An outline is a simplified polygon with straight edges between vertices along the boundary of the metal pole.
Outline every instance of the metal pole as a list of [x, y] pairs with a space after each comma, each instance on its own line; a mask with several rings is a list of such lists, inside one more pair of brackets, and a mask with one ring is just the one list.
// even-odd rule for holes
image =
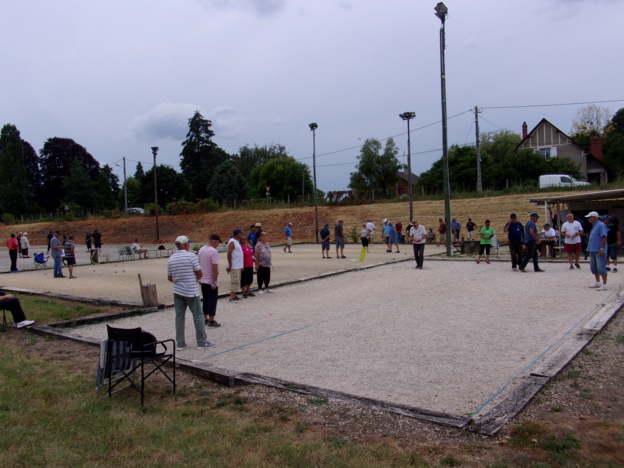
[[479, 132], [479, 126], [478, 117], [479, 111], [477, 106], [475, 106], [475, 124], [476, 144], [475, 144], [477, 163], [477, 192], [480, 193], [482, 192], [482, 183], [481, 162], [480, 139]]
[[125, 209], [124, 213], [126, 212], [128, 208], [127, 194], [127, 190], [126, 165], [126, 159], [127, 158], [123, 157], [123, 162], [124, 182], [124, 203]]
[[159, 147], [152, 147], [153, 156], [154, 160], [154, 192], [155, 206], [156, 228], [156, 242], [160, 241], [159, 236], [159, 210], [157, 192], [157, 169], [156, 158]]
[[[440, 51], [441, 73], [441, 92], [442, 114], [443, 142], [443, 165], [445, 212], [445, 222], [448, 233], [450, 233], [451, 212], [450, 197], [450, 183], [448, 155], [447, 120], [446, 97], [445, 57], [444, 53], [445, 49], [445, 28], [446, 6], [443, 14], [438, 16], [442, 23], [440, 31]], [[452, 256], [452, 245], [451, 234], [446, 234], [446, 256]]]
[[411, 174], [412, 176], [411, 163], [411, 151], [410, 128], [410, 119], [407, 120], [408, 136], [408, 153], [407, 157], [408, 167], [408, 183], [409, 205], [409, 216], [410, 224], [413, 217], [413, 194], [412, 181]]
[[315, 142], [315, 131], [318, 127], [317, 123], [312, 123], [308, 125], [313, 132], [313, 179], [314, 189], [315, 211], [315, 235], [316, 243], [319, 243], [319, 238], [318, 203], [317, 185], [316, 170]]

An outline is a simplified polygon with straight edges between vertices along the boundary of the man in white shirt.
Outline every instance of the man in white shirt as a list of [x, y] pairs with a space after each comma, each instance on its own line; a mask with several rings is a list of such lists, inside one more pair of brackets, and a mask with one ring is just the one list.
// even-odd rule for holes
[[135, 240], [131, 247], [134, 252], [138, 254], [138, 258], [141, 259], [141, 255], [143, 255], [143, 258], [149, 258], [149, 253], [148, 249], [143, 249], [139, 243], [139, 239], [135, 237]]
[[241, 278], [241, 273], [244, 266], [243, 251], [239, 241], [244, 237], [244, 232], [238, 228], [233, 231], [232, 236], [228, 243], [227, 250], [227, 256], [228, 266], [226, 270], [230, 275], [230, 292], [229, 301], [233, 302], [241, 300], [236, 295], [240, 286]]
[[197, 283], [202, 277], [202, 272], [196, 255], [189, 252], [189, 239], [185, 236], [179, 236], [175, 242], [178, 249], [168, 260], [167, 271], [168, 279], [173, 285], [177, 350], [182, 350], [187, 347], [185, 339], [185, 314], [187, 306], [192, 313], [197, 343], [197, 349], [206, 349], [215, 347], [216, 345], [207, 341], [204, 318], [198, 290]]
[[579, 258], [580, 260], [581, 246], [581, 239], [584, 233], [581, 223], [575, 220], [573, 213], [568, 213], [566, 217], [567, 221], [561, 226], [561, 234], [564, 238], [564, 252], [568, 253], [569, 269], [573, 271], [574, 267], [580, 269]]
[[413, 244], [414, 255], [416, 262], [416, 269], [422, 269], [423, 265], [424, 253], [424, 248], [425, 246], [427, 233], [425, 227], [421, 225], [416, 221], [412, 221], [412, 226], [409, 232], [409, 240], [411, 240]]
[[366, 228], [368, 229], [369, 233], [369, 248], [372, 243], [373, 243], [374, 233], [376, 227], [373, 222], [369, 220], [366, 224]]
[[545, 223], [541, 232], [547, 240], [548, 239], [553, 240], [556, 236], [556, 230], [551, 227], [549, 223]]

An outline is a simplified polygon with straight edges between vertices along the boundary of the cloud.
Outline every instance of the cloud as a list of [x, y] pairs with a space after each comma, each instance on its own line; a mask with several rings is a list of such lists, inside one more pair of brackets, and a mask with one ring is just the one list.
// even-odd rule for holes
[[135, 117], [130, 124], [127, 137], [133, 140], [141, 142], [150, 142], [169, 139], [176, 140], [183, 140], [188, 130], [188, 119], [192, 117], [195, 111], [200, 109], [199, 105], [184, 103], [162, 103], [157, 106], [145, 114]]
[[234, 139], [245, 134], [244, 129], [245, 120], [240, 117], [238, 110], [232, 107], [216, 107], [210, 112], [209, 117], [213, 124], [213, 129], [218, 136], [223, 138]]
[[203, 7], [212, 7], [222, 9], [232, 10], [236, 9], [241, 10], [250, 10], [255, 12], [261, 16], [270, 16], [284, 9], [287, 3], [287, 0], [197, 0]]

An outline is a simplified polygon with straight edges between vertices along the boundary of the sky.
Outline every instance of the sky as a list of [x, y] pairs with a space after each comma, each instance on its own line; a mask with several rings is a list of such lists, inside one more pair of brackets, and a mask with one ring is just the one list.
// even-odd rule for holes
[[[103, 165], [110, 164], [123, 182], [122, 157], [126, 158], [128, 176], [133, 175], [138, 161], [148, 170], [154, 162], [150, 147], [159, 146], [158, 162], [179, 169], [180, 154], [191, 116], [198, 110], [213, 123], [214, 141], [231, 155], [244, 146], [283, 144], [290, 155], [313, 168], [313, 136], [308, 124], [316, 121], [316, 156], [317, 184], [320, 190], [347, 190], [362, 145], [368, 137], [384, 141], [392, 136], [399, 147], [399, 161], [407, 162], [407, 125], [398, 114], [416, 112], [410, 124], [412, 171], [420, 175], [442, 156], [440, 53], [440, 20], [433, 14], [437, 1], [409, 0], [108, 0], [99, 2], [72, 0], [0, 0], [0, 125], [12, 123], [38, 152], [50, 137], [70, 138], [83, 146]], [[544, 117], [567, 134], [578, 109], [595, 102], [614, 113], [624, 106], [622, 45], [623, 0], [447, 0], [445, 64], [449, 145], [475, 144], [474, 108], [478, 105], [480, 133], [505, 129], [519, 133], [525, 120], [530, 130]]]

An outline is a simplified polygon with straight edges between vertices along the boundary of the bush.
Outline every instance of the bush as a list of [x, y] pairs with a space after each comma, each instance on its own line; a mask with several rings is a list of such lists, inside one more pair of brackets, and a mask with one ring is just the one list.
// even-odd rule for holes
[[2, 216], [2, 222], [5, 224], [13, 224], [15, 220], [13, 215], [9, 213], [4, 213]]
[[212, 198], [208, 198], [206, 199], [200, 199], [197, 203], [197, 207], [200, 212], [212, 212], [217, 211], [218, 207], [214, 200], [210, 199]]
[[198, 209], [197, 204], [192, 202], [186, 201], [185, 199], [181, 199], [181, 200], [168, 203], [166, 206], [166, 210], [167, 214], [175, 215], [196, 213]]

